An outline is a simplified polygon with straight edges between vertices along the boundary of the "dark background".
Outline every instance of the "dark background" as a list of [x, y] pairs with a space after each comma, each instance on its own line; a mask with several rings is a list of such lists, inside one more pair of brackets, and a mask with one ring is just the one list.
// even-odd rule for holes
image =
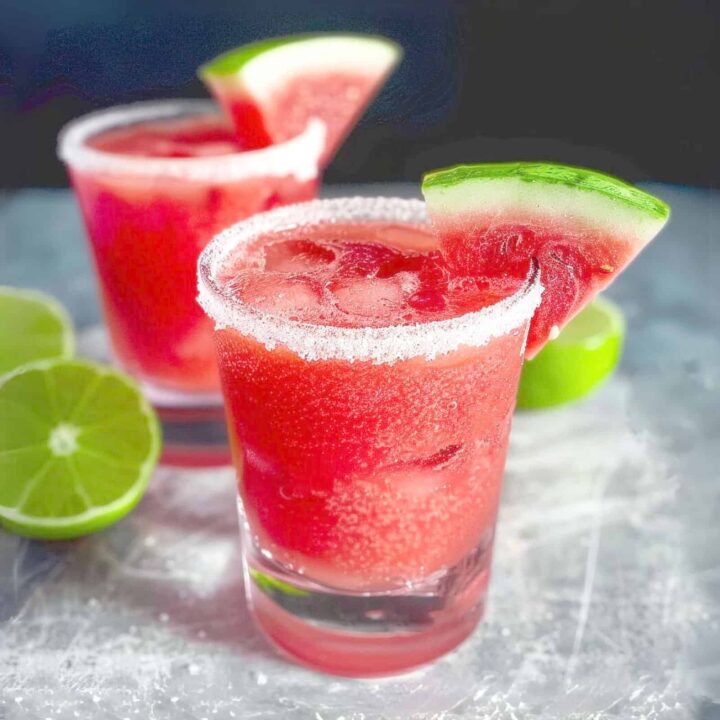
[[5, 187], [66, 185], [65, 173], [55, 157], [55, 136], [64, 122], [91, 109], [147, 98], [204, 96], [204, 89], [195, 76], [196, 66], [222, 51], [264, 36], [314, 30], [347, 30], [382, 33], [403, 43], [407, 53], [402, 66], [337, 156], [326, 176], [328, 181], [418, 180], [423, 170], [458, 162], [523, 159], [550, 159], [593, 166], [635, 180], [652, 179], [706, 186], [720, 186], [720, 111], [720, 2], [711, 0], [582, 1], [569, 0], [255, 0], [0, 0], [0, 183]]

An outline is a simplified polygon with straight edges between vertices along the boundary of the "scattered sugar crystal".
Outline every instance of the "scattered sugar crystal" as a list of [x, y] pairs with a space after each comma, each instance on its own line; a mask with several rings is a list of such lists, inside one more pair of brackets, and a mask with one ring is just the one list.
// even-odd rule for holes
[[257, 684], [262, 686], [267, 684], [268, 682], [268, 677], [265, 673], [261, 672], [258, 672], [257, 675], [256, 680]]

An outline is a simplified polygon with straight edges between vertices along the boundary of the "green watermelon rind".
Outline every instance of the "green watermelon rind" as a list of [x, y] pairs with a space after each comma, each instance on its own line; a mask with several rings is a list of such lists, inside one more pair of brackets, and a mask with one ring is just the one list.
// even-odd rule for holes
[[470, 189], [471, 185], [477, 187], [480, 183], [497, 182], [503, 180], [512, 180], [533, 185], [563, 186], [574, 191], [586, 192], [620, 204], [651, 219], [664, 222], [670, 217], [670, 207], [660, 199], [610, 175], [584, 168], [551, 163], [520, 162], [462, 165], [429, 172], [424, 176], [422, 186], [423, 192], [459, 188], [465, 185]]
[[317, 37], [316, 35], [290, 35], [258, 41], [224, 53], [199, 67], [198, 74], [202, 77], [223, 76], [234, 75], [246, 65], [249, 61], [266, 52], [291, 43]]
[[239, 74], [248, 63], [261, 55], [278, 48], [293, 44], [327, 38], [346, 39], [360, 39], [368, 41], [381, 43], [393, 49], [399, 58], [402, 54], [402, 49], [400, 45], [383, 36], [358, 33], [312, 33], [283, 36], [262, 40], [231, 50], [200, 66], [198, 73], [201, 78], [222, 78]]

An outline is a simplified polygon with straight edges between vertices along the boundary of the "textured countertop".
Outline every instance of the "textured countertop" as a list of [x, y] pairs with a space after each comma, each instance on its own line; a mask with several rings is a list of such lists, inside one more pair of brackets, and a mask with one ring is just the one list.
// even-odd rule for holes
[[[720, 719], [720, 477], [720, 192], [649, 184], [674, 207], [671, 224], [608, 293], [627, 311], [629, 330], [621, 371], [596, 395], [567, 409], [515, 415], [487, 619], [471, 640], [432, 667], [395, 679], [358, 682], [325, 676], [289, 664], [275, 655], [252, 627], [243, 599], [231, 470], [188, 471], [160, 468], [138, 510], [107, 532], [73, 543], [39, 544], [0, 532], [0, 719], [58, 718], [173, 720], [227, 718], [368, 720], [372, 718], [615, 719]], [[95, 288], [76, 207], [66, 191], [24, 191], [0, 196], [0, 284], [30, 285], [51, 291], [70, 307], [81, 331], [99, 322]], [[333, 194], [411, 194], [409, 186], [335, 188]]]

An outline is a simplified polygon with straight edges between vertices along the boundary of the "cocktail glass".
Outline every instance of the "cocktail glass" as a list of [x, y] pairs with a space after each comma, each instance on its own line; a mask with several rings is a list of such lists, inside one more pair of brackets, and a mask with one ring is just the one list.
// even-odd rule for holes
[[210, 322], [196, 303], [196, 267], [198, 256], [212, 236], [228, 225], [271, 207], [314, 198], [321, 171], [318, 163], [323, 150], [324, 125], [312, 120], [302, 133], [289, 141], [260, 150], [189, 157], [150, 157], [106, 151], [93, 146], [93, 140], [118, 130], [180, 121], [202, 121], [219, 115], [215, 105], [205, 101], [172, 100], [139, 103], [89, 114], [68, 124], [60, 134], [58, 153], [67, 166], [90, 239], [113, 354], [118, 364], [140, 381], [149, 399], [161, 410], [167, 448], [176, 460], [228, 456]]
[[204, 250], [199, 262], [199, 300], [216, 325], [215, 337], [238, 484], [247, 595], [260, 628], [275, 645], [300, 662], [338, 675], [363, 676], [390, 674], [427, 663], [461, 643], [483, 615], [504, 463], [528, 325], [543, 290], [534, 265], [519, 290], [495, 304], [445, 321], [377, 327], [335, 327], [292, 320], [242, 302], [233, 291], [232, 266], [263, 235], [304, 238], [309, 228], [326, 227], [331, 238], [337, 222], [371, 228], [381, 222], [401, 228], [426, 226], [423, 203], [410, 200], [354, 198], [306, 203], [261, 214], [222, 233]]

